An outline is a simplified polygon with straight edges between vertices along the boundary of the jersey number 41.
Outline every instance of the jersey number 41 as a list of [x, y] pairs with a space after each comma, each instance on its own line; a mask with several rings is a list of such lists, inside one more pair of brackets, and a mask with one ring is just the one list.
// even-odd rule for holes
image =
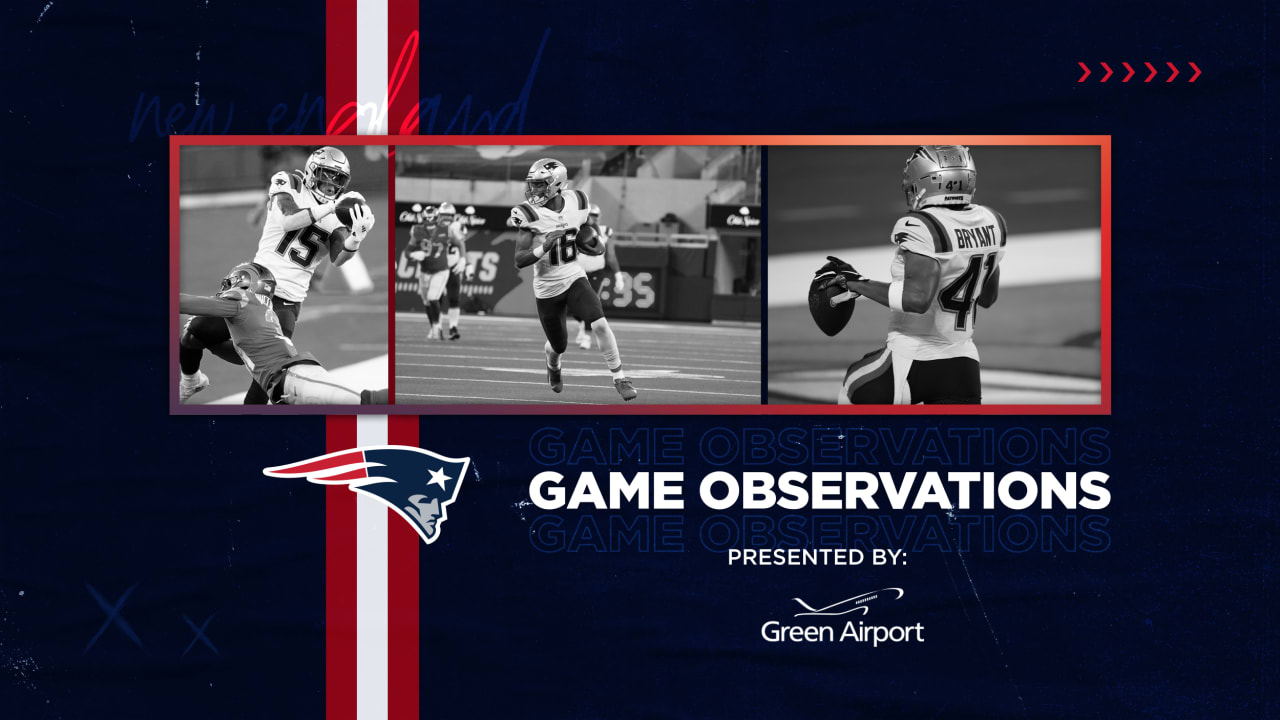
[[977, 301], [995, 268], [997, 252], [984, 255], [973, 255], [965, 271], [939, 292], [939, 304], [946, 311], [956, 315], [954, 328], [958, 331], [964, 331], [976, 324]]

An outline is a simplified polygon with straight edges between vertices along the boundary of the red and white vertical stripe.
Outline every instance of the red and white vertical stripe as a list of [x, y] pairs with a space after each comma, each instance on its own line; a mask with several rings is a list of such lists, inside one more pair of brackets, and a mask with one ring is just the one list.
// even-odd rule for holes
[[[415, 531], [382, 503], [341, 486], [326, 487], [326, 716], [331, 720], [416, 720], [419, 716], [419, 539]], [[327, 0], [326, 25], [326, 121], [331, 124], [338, 113], [350, 116], [353, 102], [359, 114], [345, 133], [382, 134], [398, 129], [418, 100], [418, 0]], [[419, 446], [417, 416], [330, 416], [327, 420], [327, 452], [362, 446], [385, 444]]]
[[[326, 487], [326, 688], [328, 717], [361, 720], [417, 720], [419, 704], [419, 550], [422, 543], [415, 531], [384, 504], [365, 494], [353, 493], [346, 484]], [[388, 416], [362, 415], [328, 417], [326, 452], [373, 445], [418, 445], [418, 418], [414, 416]]]

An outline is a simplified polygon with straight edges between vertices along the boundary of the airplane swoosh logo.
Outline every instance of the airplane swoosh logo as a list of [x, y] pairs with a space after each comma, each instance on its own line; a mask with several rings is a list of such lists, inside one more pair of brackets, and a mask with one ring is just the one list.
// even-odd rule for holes
[[890, 587], [861, 594], [826, 606], [822, 608], [814, 608], [799, 598], [792, 598], [806, 611], [795, 613], [793, 617], [810, 616], [840, 616], [860, 611], [865, 616], [869, 611], [868, 603], [878, 598], [881, 593], [897, 593], [892, 599], [901, 599], [904, 594], [903, 588]]

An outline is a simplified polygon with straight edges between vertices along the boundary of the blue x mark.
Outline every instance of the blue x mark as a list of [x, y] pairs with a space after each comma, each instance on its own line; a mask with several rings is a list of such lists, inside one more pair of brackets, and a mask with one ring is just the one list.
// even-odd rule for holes
[[201, 641], [205, 645], [217, 655], [221, 655], [204, 632], [207, 627], [216, 614], [210, 616], [197, 628], [195, 624], [184, 613], [183, 619], [195, 634], [195, 636], [182, 654], [183, 658], [193, 648], [197, 641]]
[[120, 615], [120, 611], [129, 596], [136, 587], [136, 583], [125, 591], [113, 606], [109, 606], [107, 602], [92, 585], [85, 583], [88, 591], [106, 614], [107, 618], [86, 646], [82, 654], [86, 654], [111, 624], [116, 624], [135, 645], [142, 648], [143, 644], [127, 621]]

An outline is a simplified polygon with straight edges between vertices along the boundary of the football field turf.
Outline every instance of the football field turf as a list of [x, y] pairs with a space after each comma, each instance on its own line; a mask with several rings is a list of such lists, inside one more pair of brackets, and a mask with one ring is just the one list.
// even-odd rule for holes
[[[426, 341], [427, 325], [425, 314], [398, 313], [396, 317], [396, 403], [400, 405], [431, 404], [492, 404], [496, 403], [597, 404], [622, 403], [598, 349], [584, 350], [572, 343], [577, 325], [570, 323], [570, 347], [562, 357], [564, 392], [555, 394], [546, 381], [543, 331], [537, 317], [463, 316], [460, 327], [462, 341]], [[760, 365], [761, 351], [759, 326], [719, 326], [612, 319], [610, 323], [617, 338], [625, 371], [640, 395], [631, 404], [759, 404], [761, 397]]]

